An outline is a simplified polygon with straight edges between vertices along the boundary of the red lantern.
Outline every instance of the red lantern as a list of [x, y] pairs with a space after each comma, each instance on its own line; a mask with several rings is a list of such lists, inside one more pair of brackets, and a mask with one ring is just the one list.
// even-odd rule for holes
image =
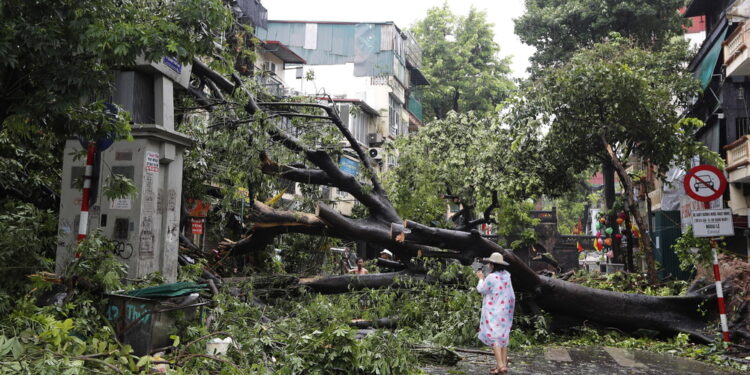
[[618, 233], [613, 236], [618, 240], [620, 240], [623, 236], [622, 234]]

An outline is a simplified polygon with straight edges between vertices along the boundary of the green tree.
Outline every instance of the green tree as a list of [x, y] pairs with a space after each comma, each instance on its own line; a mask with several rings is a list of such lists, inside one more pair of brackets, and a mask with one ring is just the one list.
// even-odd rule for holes
[[[434, 121], [420, 131], [398, 140], [397, 144], [399, 165], [387, 173], [385, 179], [390, 199], [402, 217], [421, 222], [431, 222], [450, 227], [455, 226], [468, 231], [479, 224], [469, 225], [471, 221], [486, 219], [483, 214], [487, 207], [492, 209], [485, 214], [498, 223], [500, 232], [509, 236], [515, 230], [517, 234], [534, 226], [524, 214], [532, 208], [525, 200], [546, 191], [554, 192], [566, 189], [573, 180], [571, 176], [566, 176], [567, 170], [559, 171], [552, 165], [545, 163], [540, 152], [543, 145], [543, 137], [538, 128], [522, 120], [507, 124], [505, 116], [495, 114], [480, 116], [473, 112], [461, 113], [452, 112], [444, 119]], [[458, 214], [460, 221], [453, 223], [445, 223], [448, 202], [460, 205], [461, 209]], [[533, 232], [523, 232], [521, 238], [533, 239]], [[493, 194], [497, 198], [493, 205]], [[545, 183], [554, 180], [554, 184]]]
[[26, 128], [43, 125], [56, 129], [67, 130], [69, 134], [77, 130], [76, 124], [66, 120], [80, 104], [82, 98], [108, 98], [112, 80], [112, 68], [131, 65], [140, 54], [151, 61], [166, 56], [174, 56], [185, 62], [197, 54], [210, 54], [214, 49], [214, 39], [228, 27], [228, 12], [221, 1], [182, 0], [166, 2], [150, 0], [135, 0], [116, 3], [99, 0], [72, 1], [58, 0], [39, 2], [12, 0], [0, 3], [0, 27], [3, 31], [0, 41], [0, 53], [4, 57], [0, 63], [0, 84], [4, 88], [0, 101], [0, 123], [3, 127]]
[[445, 118], [449, 111], [465, 112], [472, 110], [482, 112], [494, 110], [495, 106], [504, 100], [515, 87], [508, 77], [510, 71], [508, 58], [499, 59], [500, 46], [493, 40], [494, 33], [484, 11], [478, 11], [472, 7], [466, 17], [453, 14], [447, 4], [429, 9], [425, 18], [417, 22], [412, 30], [422, 49], [423, 57], [423, 72], [431, 84], [424, 89], [423, 98], [427, 118]]
[[[686, 43], [676, 38], [661, 51], [654, 52], [637, 47], [634, 41], [614, 35], [610, 40], [577, 53], [562, 67], [549, 70], [526, 94], [529, 109], [534, 108], [538, 117], [549, 127], [545, 154], [556, 155], [558, 161], [580, 170], [607, 162], [612, 164], [623, 187], [626, 205], [643, 233], [647, 233], [648, 223], [641, 216], [634, 195], [634, 181], [626, 171], [631, 154], [650, 162], [663, 174], [673, 163], [687, 163], [693, 155], [701, 154], [716, 160], [703, 144], [693, 138], [694, 131], [701, 125], [700, 121], [679, 116], [697, 92], [697, 81], [681, 67], [688, 55]], [[649, 276], [656, 278], [650, 241], [644, 240], [640, 245], [649, 260]]]
[[526, 13], [515, 20], [515, 32], [523, 42], [536, 48], [535, 54], [531, 57], [532, 65], [531, 72], [538, 73], [541, 68], [559, 66], [564, 63], [579, 49], [590, 47], [606, 38], [610, 32], [617, 32], [636, 41], [642, 47], [658, 47], [666, 43], [671, 36], [681, 33], [681, 28], [686, 21], [677, 10], [684, 5], [684, 0], [526, 0]]
[[[174, 56], [187, 63], [196, 55], [214, 55], [220, 52], [217, 47], [218, 36], [229, 27], [231, 18], [228, 9], [221, 0], [179, 0], [175, 1], [137, 0], [115, 2], [99, 0], [66, 0], [36, 1], [8, 0], [0, 3], [0, 86], [4, 88], [0, 94], [0, 227], [9, 235], [0, 244], [0, 259], [13, 260], [6, 266], [14, 268], [12, 272], [5, 272], [4, 276], [10, 279], [49, 267], [54, 253], [55, 227], [64, 143], [68, 138], [97, 139], [106, 134], [120, 139], [129, 137], [129, 117], [123, 110], [113, 119], [104, 103], [110, 98], [115, 70], [132, 65], [139, 55], [153, 61], [165, 56]], [[11, 294], [20, 290], [18, 280], [2, 283]], [[21, 249], [29, 253], [18, 258]]]

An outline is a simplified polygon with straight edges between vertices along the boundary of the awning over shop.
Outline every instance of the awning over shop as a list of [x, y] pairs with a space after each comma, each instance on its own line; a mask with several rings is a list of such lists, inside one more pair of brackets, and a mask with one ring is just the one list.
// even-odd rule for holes
[[721, 52], [722, 52], [722, 43], [726, 37], [727, 29], [724, 30], [719, 40], [715, 41], [701, 63], [699, 65], [695, 73], [696, 74], [696, 78], [700, 80], [702, 89], [707, 88], [710, 82]]
[[693, 60], [687, 68], [694, 73], [696, 78], [700, 81], [702, 89], [706, 89], [710, 83], [720, 55], [722, 51], [722, 42], [726, 39], [728, 28], [728, 24], [725, 18], [711, 33], [703, 44]]

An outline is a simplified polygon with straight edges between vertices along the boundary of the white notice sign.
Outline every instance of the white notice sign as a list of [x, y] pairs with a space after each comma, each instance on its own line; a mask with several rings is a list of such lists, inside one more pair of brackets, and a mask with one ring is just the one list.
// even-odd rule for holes
[[723, 201], [721, 198], [709, 202], [709, 207], [705, 207], [705, 203], [697, 201], [686, 195], [682, 195], [680, 203], [681, 219], [681, 230], [682, 234], [686, 233], [688, 226], [693, 226], [692, 217], [692, 212], [709, 209], [719, 209], [723, 208]]
[[128, 196], [127, 198], [116, 198], [112, 200], [110, 200], [110, 209], [123, 210], [130, 210], [131, 208], [131, 200]]
[[734, 236], [734, 230], [731, 209], [716, 209], [714, 210], [697, 210], [692, 212], [692, 217], [694, 237], [701, 237]]

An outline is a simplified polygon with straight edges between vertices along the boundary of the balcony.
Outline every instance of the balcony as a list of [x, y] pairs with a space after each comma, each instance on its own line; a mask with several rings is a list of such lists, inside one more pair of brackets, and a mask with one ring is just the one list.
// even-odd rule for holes
[[407, 65], [416, 69], [420, 69], [422, 65], [422, 51], [419, 45], [416, 41], [413, 35], [409, 31], [403, 32], [406, 36], [405, 45], [406, 59]]
[[422, 103], [413, 95], [409, 95], [408, 100], [408, 106], [407, 108], [409, 112], [417, 118], [420, 122], [424, 122], [423, 116], [423, 112]]
[[727, 162], [726, 163], [726, 170], [728, 173], [728, 181], [731, 183], [750, 183], [750, 168], [747, 167], [750, 163], [750, 136], [745, 135], [730, 144], [725, 146]]
[[256, 80], [260, 86], [267, 90], [269, 94], [273, 96], [280, 97], [286, 96], [285, 87], [283, 83], [279, 79], [272, 75], [267, 72], [263, 72], [256, 76]]
[[728, 36], [726, 40], [723, 44], [724, 63], [726, 66], [726, 76], [746, 76], [750, 75], [750, 58], [748, 46], [750, 42], [750, 24], [746, 22], [742, 22], [735, 30], [732, 34]]

